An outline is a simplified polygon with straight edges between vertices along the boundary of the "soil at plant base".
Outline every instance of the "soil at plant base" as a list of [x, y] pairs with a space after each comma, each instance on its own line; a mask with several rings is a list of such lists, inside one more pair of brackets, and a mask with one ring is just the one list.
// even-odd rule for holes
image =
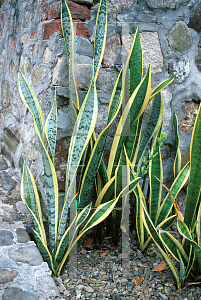
[[[160, 254], [153, 243], [144, 255], [137, 249], [136, 236], [134, 231], [130, 233], [130, 248], [127, 254], [127, 260], [129, 265], [127, 274], [123, 266], [126, 257], [122, 257], [122, 251], [121, 247], [113, 248], [110, 237], [106, 238], [100, 246], [92, 238], [93, 232], [88, 235], [82, 243], [82, 245], [86, 242], [87, 247], [80, 246], [77, 250], [75, 262], [76, 269], [72, 270], [72, 260], [68, 263], [62, 275], [57, 278], [53, 277], [59, 289], [62, 298], [65, 299], [151, 299], [161, 299], [196, 300], [201, 299], [201, 287], [198, 282], [187, 286], [181, 290], [176, 290], [171, 276], [168, 270], [153, 271], [154, 267], [159, 265], [163, 260]], [[2, 193], [3, 203], [12, 204], [19, 216], [20, 220], [26, 225], [30, 218], [25, 214], [19, 213], [15, 204], [22, 198], [8, 195]], [[76, 277], [72, 279], [72, 273]], [[163, 263], [162, 269], [165, 268]]]

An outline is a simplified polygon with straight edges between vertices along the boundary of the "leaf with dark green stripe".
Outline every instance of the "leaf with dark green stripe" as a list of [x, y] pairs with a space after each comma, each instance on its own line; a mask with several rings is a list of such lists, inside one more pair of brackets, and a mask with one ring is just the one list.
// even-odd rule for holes
[[[165, 230], [170, 227], [172, 227], [175, 222], [177, 216], [175, 215], [173, 215], [167, 218], [161, 223], [156, 227], [156, 229], [157, 231], [159, 226], [162, 230]], [[141, 248], [141, 252], [147, 251], [146, 250], [153, 242], [152, 238], [150, 237], [149, 237], [143, 246], [142, 250]]]
[[128, 187], [132, 185], [131, 184], [135, 183], [135, 185], [139, 182], [140, 178], [136, 178], [134, 181], [129, 183], [126, 187], [122, 189], [121, 193], [118, 195], [116, 199], [109, 201], [98, 206], [96, 210], [95, 210], [93, 214], [90, 218], [87, 223], [84, 227], [82, 231], [83, 233], [103, 221], [110, 213], [116, 204], [118, 200], [122, 195], [123, 193], [123, 196], [126, 190], [127, 192]]
[[201, 149], [200, 145], [201, 139], [201, 114], [200, 110], [201, 106], [199, 106], [198, 114], [197, 115], [192, 134], [190, 150], [190, 173], [188, 190], [185, 210], [184, 219], [185, 224], [191, 228], [195, 227], [194, 226], [194, 219], [196, 214], [196, 210], [198, 205], [200, 193], [201, 183]]
[[129, 82], [129, 94], [130, 92], [129, 99], [140, 82], [142, 78], [143, 72], [143, 66], [142, 51], [141, 40], [140, 42], [139, 26], [136, 30], [134, 44], [131, 54], [129, 58], [130, 65], [129, 67], [130, 71]]
[[[177, 177], [174, 181], [170, 189], [171, 193], [175, 199], [177, 195], [186, 182], [189, 175], [190, 165], [189, 163], [185, 165]], [[163, 202], [159, 211], [157, 218], [157, 225], [163, 221], [169, 214], [172, 208], [173, 204], [170, 196], [169, 193], [168, 193]]]
[[73, 189], [69, 187], [73, 184], [75, 179], [77, 170], [84, 152], [91, 138], [95, 125], [97, 119], [98, 109], [98, 101], [96, 88], [94, 80], [93, 80], [90, 87], [88, 92], [80, 109], [78, 116], [77, 121], [74, 128], [74, 132], [71, 139], [70, 144], [68, 157], [67, 164], [66, 176], [65, 197], [64, 204], [61, 215], [59, 226], [59, 238], [61, 238], [64, 233], [66, 229], [66, 223], [68, 211], [69, 202], [69, 198], [71, 198], [71, 193]]
[[47, 247], [48, 246], [44, 244], [41, 238], [35, 230], [33, 228], [34, 235], [36, 239], [37, 245], [41, 254], [45, 259], [51, 269], [53, 273], [53, 274], [57, 275], [56, 274], [53, 264], [52, 257]]
[[165, 261], [168, 268], [173, 278], [175, 284], [177, 288], [180, 288], [179, 274], [174, 264], [167, 253], [162, 241], [162, 240], [156, 230], [152, 222], [145, 206], [142, 199], [141, 198], [141, 203], [143, 207], [142, 214], [143, 212], [143, 221], [146, 228], [149, 234], [152, 238], [154, 242], [158, 248]]
[[57, 130], [58, 116], [57, 111], [56, 94], [56, 89], [55, 91], [55, 95], [52, 108], [47, 118], [45, 125], [45, 131], [48, 142], [49, 145], [52, 162], [54, 163], [55, 152], [56, 142]]
[[151, 81], [151, 69], [150, 66], [145, 77], [138, 86], [132, 95], [124, 110], [116, 131], [111, 150], [107, 169], [108, 177], [111, 178], [115, 171], [115, 167], [118, 163], [120, 156], [121, 150], [124, 143], [125, 145], [128, 135], [129, 137], [129, 132], [126, 128], [129, 124], [133, 124], [143, 113], [147, 105], [150, 93]]
[[67, 58], [69, 61], [70, 68], [69, 69], [70, 74], [69, 81], [70, 97], [72, 106], [70, 110], [71, 111], [70, 116], [71, 116], [71, 120], [74, 125], [74, 119], [76, 119], [76, 115], [77, 115], [76, 111], [74, 111], [73, 107], [76, 107], [79, 111], [79, 101], [74, 74], [74, 42], [75, 36], [73, 27], [73, 23], [70, 11], [66, 1], [65, 0], [61, 0], [61, 24], [62, 32], [64, 37], [64, 41], [66, 49], [67, 54]]
[[177, 250], [178, 254], [180, 263], [180, 279], [181, 287], [182, 289], [185, 285], [185, 280], [187, 279], [186, 274], [186, 270], [184, 262], [180, 253], [178, 249]]
[[169, 78], [161, 83], [151, 92], [150, 99], [151, 99], [159, 92], [163, 89], [173, 81], [175, 76], [171, 76], [173, 77]]
[[152, 138], [160, 126], [162, 121], [163, 113], [163, 101], [161, 92], [157, 94], [153, 100], [151, 113], [150, 116], [147, 127], [146, 128], [141, 138], [141, 139], [138, 152], [137, 161], [138, 167], [140, 170], [142, 159], [149, 143]]
[[132, 162], [133, 166], [135, 165], [137, 157], [141, 135], [142, 123], [143, 118], [143, 114], [131, 125], [130, 130], [130, 136], [127, 137], [126, 144], [126, 150], [130, 161]]
[[101, 159], [103, 155], [105, 145], [108, 133], [110, 126], [117, 115], [120, 109], [122, 100], [121, 99], [121, 89], [122, 85], [121, 72], [120, 73], [115, 84], [113, 92], [111, 98], [108, 110], [108, 114], [107, 123], [105, 128], [99, 135], [97, 140], [96, 141], [94, 146], [82, 179], [82, 183], [80, 191], [79, 200], [79, 206], [83, 207], [87, 205], [88, 203], [88, 199], [91, 192], [98, 169], [100, 165]]
[[150, 192], [150, 206], [149, 204], [150, 210], [149, 209], [150, 216], [152, 221], [155, 226], [157, 225], [157, 217], [160, 205], [161, 204], [162, 186], [159, 181], [154, 177], [156, 177], [162, 181], [163, 181], [163, 170], [161, 154], [160, 148], [158, 143], [157, 142], [158, 137], [161, 137], [157, 135], [156, 136], [154, 144], [157, 146], [154, 149], [152, 148], [151, 154], [155, 156], [149, 163], [149, 172]]
[[48, 211], [49, 232], [50, 244], [50, 248], [52, 252], [56, 244], [57, 235], [58, 215], [58, 187], [57, 178], [54, 166], [48, 154], [44, 144], [44, 138], [43, 133], [45, 133], [44, 125], [43, 120], [43, 115], [37, 98], [29, 85], [24, 77], [19, 72], [19, 85], [20, 95], [23, 101], [26, 105], [30, 111], [33, 117], [34, 121], [34, 125], [40, 141], [43, 161], [45, 182], [46, 196]]
[[19, 72], [18, 75], [18, 82], [19, 92], [22, 100], [32, 114], [34, 120], [34, 124], [36, 128], [38, 134], [40, 135], [41, 139], [43, 142], [44, 144], [45, 138], [45, 133], [44, 120], [41, 108], [37, 98], [31, 87], [21, 72]]
[[180, 261], [180, 256], [179, 258], [178, 252], [178, 250], [182, 258], [185, 262], [185, 265], [187, 265], [188, 261], [188, 257], [182, 246], [178, 241], [177, 239], [172, 236], [169, 232], [162, 231], [160, 235], [165, 245], [165, 246], [168, 250], [174, 257], [177, 261]]
[[101, 0], [100, 3], [97, 15], [96, 22], [95, 32], [94, 45], [94, 71], [95, 81], [96, 81], [100, 67], [102, 60], [104, 52], [106, 42], [107, 28], [107, 0]]
[[45, 243], [46, 243], [46, 236], [43, 221], [41, 208], [40, 201], [37, 189], [33, 175], [32, 175], [30, 170], [27, 166], [25, 162], [23, 168], [23, 172], [21, 182], [21, 197], [23, 201], [27, 206], [30, 212], [35, 228], [37, 232], [42, 238]]
[[174, 179], [176, 178], [181, 170], [181, 153], [179, 148], [180, 138], [179, 140], [178, 127], [178, 120], [176, 115], [174, 112], [173, 119], [173, 125], [175, 133], [175, 157], [173, 169], [174, 175]]

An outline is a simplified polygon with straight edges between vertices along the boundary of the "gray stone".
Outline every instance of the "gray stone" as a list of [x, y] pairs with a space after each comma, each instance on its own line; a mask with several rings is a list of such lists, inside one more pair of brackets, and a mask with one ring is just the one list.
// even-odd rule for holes
[[190, 48], [192, 44], [192, 40], [191, 33], [187, 25], [182, 21], [178, 21], [180, 22], [176, 22], [176, 23], [168, 33], [166, 37], [167, 37], [170, 47], [171, 45], [172, 50], [176, 52], [177, 51], [181, 52], [186, 51]]
[[4, 114], [11, 111], [11, 107], [10, 102], [11, 97], [10, 86], [8, 82], [6, 81], [5, 81], [2, 88], [2, 96], [3, 112]]
[[13, 239], [13, 235], [11, 231], [7, 230], [0, 230], [0, 246], [5, 246], [12, 245], [14, 243]]
[[188, 0], [164, 0], [166, 1], [162, 0], [146, 0], [147, 4], [150, 8], [169, 8], [174, 9], [178, 7], [181, 3], [186, 3], [190, 1]]
[[18, 288], [12, 287], [9, 288], [6, 288], [3, 295], [2, 296], [2, 300], [11, 300], [9, 299], [16, 300], [37, 300], [37, 296], [29, 292], [26, 292]]
[[0, 158], [0, 170], [6, 170], [8, 167], [8, 165], [6, 161], [2, 158]]
[[23, 103], [19, 94], [18, 88], [16, 86], [13, 91], [12, 104], [12, 112], [15, 118], [20, 121], [20, 120], [25, 114], [27, 108], [26, 107], [24, 103]]
[[56, 65], [53, 71], [52, 82], [53, 85], [65, 87], [69, 85], [69, 65], [67, 60], [66, 55], [64, 57], [64, 55], [61, 57], [59, 57]]
[[25, 243], [31, 240], [30, 239], [30, 238], [28, 234], [25, 229], [21, 228], [17, 228], [16, 230], [17, 238], [18, 243]]
[[[160, 45], [159, 37], [157, 32], [144, 32], [140, 34], [141, 41], [143, 53], [143, 67], [147, 70], [149, 66], [150, 63], [151, 65], [151, 70], [153, 74], [158, 73], [162, 71], [163, 63], [163, 57]], [[128, 54], [133, 41], [134, 35], [134, 34], [128, 35], [130, 34], [122, 36], [122, 42], [123, 44]]]
[[31, 63], [27, 56], [24, 56], [24, 54], [21, 55], [20, 64], [20, 69], [25, 76], [28, 76], [29, 72], [30, 74], [31, 68]]
[[0, 284], [2, 284], [13, 281], [16, 276], [18, 275], [18, 271], [14, 270], [10, 271], [9, 270], [0, 268]]
[[37, 266], [42, 264], [43, 260], [38, 249], [37, 250], [36, 246], [27, 246], [25, 247], [20, 247], [15, 249], [9, 250], [9, 255], [11, 259], [17, 262], [20, 262], [32, 265], [33, 266]]
[[17, 209], [20, 213], [25, 214], [29, 213], [29, 211], [24, 202], [22, 201], [18, 201], [16, 204]]
[[77, 36], [76, 50], [78, 51], [75, 51], [79, 54], [88, 56], [93, 58], [94, 56], [94, 48], [92, 43], [88, 40], [80, 36]]
[[23, 153], [27, 155], [28, 158], [32, 160], [36, 160], [38, 156], [38, 152], [35, 148], [35, 127], [28, 128], [27, 124], [23, 124], [23, 125], [21, 128], [21, 138], [23, 145]]
[[19, 221], [19, 219], [18, 215], [16, 211], [13, 207], [3, 207], [3, 214], [2, 219], [4, 222], [8, 222], [11, 223], [17, 221]]
[[16, 187], [16, 182], [10, 177], [6, 171], [1, 171], [0, 174], [0, 178], [2, 186], [4, 189], [10, 192]]
[[168, 64], [168, 71], [172, 77], [173, 75], [175, 76], [174, 83], [182, 83], [185, 79], [185, 78], [189, 76], [190, 72], [190, 61], [188, 55], [185, 55], [180, 58], [181, 59], [176, 60], [172, 60], [174, 61]]
[[3, 50], [1, 55], [0, 56], [0, 66], [1, 72], [3, 72], [4, 74], [5, 70], [7, 61], [6, 51], [4, 50]]

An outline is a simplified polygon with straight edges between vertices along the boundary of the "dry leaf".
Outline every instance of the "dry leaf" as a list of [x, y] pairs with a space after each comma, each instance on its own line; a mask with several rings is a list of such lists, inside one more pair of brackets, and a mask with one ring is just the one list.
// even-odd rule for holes
[[87, 247], [91, 245], [93, 240], [92, 236], [91, 238], [88, 239], [83, 245], [83, 247]]
[[99, 252], [100, 256], [102, 257], [107, 255], [110, 251], [110, 250], [107, 251]]
[[135, 285], [138, 286], [138, 284], [144, 281], [144, 278], [139, 278], [135, 280]]
[[[168, 270], [168, 268], [165, 262], [166, 261], [162, 261], [160, 264], [156, 265], [154, 269], [152, 271], [154, 272]], [[172, 259], [173, 262], [175, 259]]]

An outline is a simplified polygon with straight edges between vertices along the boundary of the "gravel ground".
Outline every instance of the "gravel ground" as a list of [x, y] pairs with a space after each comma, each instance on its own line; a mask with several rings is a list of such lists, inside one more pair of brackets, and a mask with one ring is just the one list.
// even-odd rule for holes
[[[68, 263], [63, 275], [56, 279], [55, 280], [58, 286], [63, 299], [116, 299], [114, 300], [123, 299], [171, 299], [186, 300], [201, 299], [201, 288], [197, 285], [191, 285], [182, 290], [176, 290], [171, 276], [168, 270], [160, 272], [153, 272], [154, 266], [159, 264], [163, 260], [160, 254], [157, 250], [154, 244], [149, 248], [145, 255], [144, 255], [137, 249], [136, 238], [135, 234], [130, 234], [130, 278], [124, 278], [124, 273], [121, 266], [121, 248], [111, 251], [102, 258], [99, 253], [105, 249], [96, 249], [88, 250], [91, 248], [79, 248], [77, 252], [77, 279], [71, 279], [70, 264]], [[136, 286], [136, 280], [143, 277], [143, 281]], [[109, 238], [104, 245], [110, 245]], [[106, 252], [109, 248], [105, 247]]]

